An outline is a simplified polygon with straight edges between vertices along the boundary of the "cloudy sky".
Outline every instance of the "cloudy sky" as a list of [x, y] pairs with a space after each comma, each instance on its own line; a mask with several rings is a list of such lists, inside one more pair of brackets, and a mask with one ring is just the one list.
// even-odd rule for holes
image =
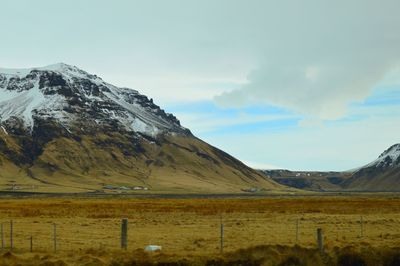
[[299, 1], [285, 0], [275, 1], [229, 0], [134, 1], [68, 0], [1, 0], [0, 67], [12, 68], [42, 66], [60, 62], [68, 63], [100, 76], [105, 80], [116, 85], [134, 88], [154, 99], [164, 109], [175, 114], [195, 135], [233, 155], [252, 166], [260, 168], [274, 167], [303, 170], [346, 170], [366, 164], [391, 145], [400, 141], [400, 0], [307, 0]]

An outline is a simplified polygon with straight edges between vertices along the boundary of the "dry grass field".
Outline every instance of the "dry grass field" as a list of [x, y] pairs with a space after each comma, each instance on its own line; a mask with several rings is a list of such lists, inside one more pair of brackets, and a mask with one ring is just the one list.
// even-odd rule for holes
[[[301, 197], [225, 199], [164, 199], [148, 198], [144, 199], [110, 198], [103, 199], [89, 198], [50, 198], [10, 199], [4, 198], [0, 200], [0, 220], [3, 230], [4, 253], [0, 260], [4, 265], [19, 263], [33, 265], [52, 262], [61, 265], [108, 265], [114, 264], [139, 265], [134, 263], [135, 258], [150, 261], [161, 259], [177, 261], [185, 259], [180, 265], [193, 261], [202, 261], [198, 258], [215, 258], [214, 264], [209, 262], [198, 265], [222, 265], [216, 260], [223, 258], [245, 258], [269, 255], [269, 259], [256, 261], [255, 264], [235, 263], [226, 265], [279, 265], [285, 257], [293, 258], [294, 262], [282, 265], [329, 265], [332, 261], [332, 255], [352, 247], [351, 252], [359, 252], [367, 254], [381, 254], [394, 251], [400, 246], [400, 198], [395, 195], [373, 197], [367, 196], [345, 197]], [[128, 235], [128, 251], [120, 251], [120, 227], [122, 218], [129, 218]], [[316, 228], [323, 228], [326, 256], [321, 256], [316, 250]], [[162, 253], [148, 254], [141, 251], [148, 244], [162, 245]], [[220, 222], [224, 225], [224, 255], [220, 255]], [[13, 253], [6, 252], [10, 249], [10, 220], [13, 220]], [[56, 224], [57, 252], [54, 254], [54, 224]], [[312, 263], [296, 264], [296, 259], [312, 259]], [[30, 236], [33, 240], [33, 253], [30, 253]]]

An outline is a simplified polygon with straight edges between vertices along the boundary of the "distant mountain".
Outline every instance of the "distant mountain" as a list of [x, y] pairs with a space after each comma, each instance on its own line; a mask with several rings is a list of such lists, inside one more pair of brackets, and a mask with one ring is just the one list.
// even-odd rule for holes
[[186, 193], [190, 192], [221, 193], [238, 192], [255, 188], [266, 191], [277, 191], [285, 188], [250, 168], [226, 153], [194, 137], [190, 131], [182, 126], [174, 115], [166, 113], [149, 98], [132, 89], [120, 88], [107, 83], [95, 75], [90, 74], [76, 67], [64, 64], [57, 64], [45, 67], [28, 69], [0, 69], [0, 190], [45, 191], [57, 192], [88, 191], [120, 192], [131, 190], [147, 190], [164, 193]]
[[385, 151], [374, 161], [354, 171], [351, 177], [343, 183], [343, 187], [347, 190], [368, 191], [400, 191], [400, 144], [395, 144]]
[[341, 172], [324, 172], [300, 171], [278, 170], [264, 170], [263, 173], [280, 184], [300, 189], [316, 191], [400, 191], [400, 144], [395, 144], [385, 151], [374, 161], [362, 167], [351, 171]]
[[310, 171], [296, 171], [284, 170], [279, 169], [277, 170], [263, 170], [264, 175], [265, 174], [273, 180], [283, 185], [299, 189], [314, 191], [339, 191], [343, 190], [342, 185], [350, 176], [350, 174], [346, 172], [332, 172]]

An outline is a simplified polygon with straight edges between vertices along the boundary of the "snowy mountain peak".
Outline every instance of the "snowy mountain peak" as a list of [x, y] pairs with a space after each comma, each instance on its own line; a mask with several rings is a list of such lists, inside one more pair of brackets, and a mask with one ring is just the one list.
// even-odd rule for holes
[[389, 160], [393, 162], [393, 163], [397, 162], [400, 156], [400, 144], [397, 144], [393, 145], [388, 149], [381, 154], [378, 158], [378, 160], [384, 161], [388, 161]]
[[58, 64], [54, 64], [42, 67], [26, 68], [17, 68], [19, 69], [11, 68], [0, 68], [0, 73], [6, 75], [12, 76], [16, 76], [21, 78], [24, 77], [34, 70], [47, 71], [61, 72], [66, 71], [69, 69], [77, 68], [76, 67], [68, 65], [64, 63], [56, 63]]
[[81, 78], [85, 78], [90, 79], [98, 83], [103, 82], [101, 78], [97, 77], [96, 75], [92, 75], [82, 70], [75, 66], [70, 65], [63, 63], [56, 63], [58, 64], [47, 65], [49, 66], [30, 68], [18, 69], [14, 69], [0, 68], [0, 75], [4, 75], [5, 77], [12, 78], [17, 78], [22, 79], [26, 77], [33, 72], [54, 72], [62, 75], [70, 79], [74, 77]]
[[400, 144], [396, 144], [394, 145], [393, 145], [382, 153], [376, 160], [361, 168], [371, 168], [369, 167], [382, 168], [395, 167], [400, 166]]
[[0, 69], [0, 125], [7, 129], [19, 125], [32, 131], [37, 121], [42, 120], [52, 121], [58, 123], [68, 130], [75, 128], [82, 130], [99, 127], [104, 127], [115, 130], [126, 130], [153, 136], [166, 132], [185, 133], [190, 132], [181, 126], [178, 120], [172, 114], [167, 114], [150, 99], [134, 90], [114, 86], [105, 82], [100, 78], [76, 67], [62, 63], [42, 67], [25, 69]]
[[60, 72], [67, 71], [72, 71], [76, 70], [83, 71], [81, 70], [75, 66], [70, 65], [63, 63], [55, 63], [57, 64], [47, 65], [49, 66], [39, 67], [35, 69], [42, 70], [56, 71]]

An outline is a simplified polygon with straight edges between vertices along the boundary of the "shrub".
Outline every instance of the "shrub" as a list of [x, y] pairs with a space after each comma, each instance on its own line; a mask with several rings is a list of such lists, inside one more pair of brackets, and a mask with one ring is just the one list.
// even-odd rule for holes
[[350, 253], [348, 254], [344, 254], [339, 256], [338, 261], [338, 266], [367, 266], [366, 262], [364, 260], [359, 254], [354, 253]]

